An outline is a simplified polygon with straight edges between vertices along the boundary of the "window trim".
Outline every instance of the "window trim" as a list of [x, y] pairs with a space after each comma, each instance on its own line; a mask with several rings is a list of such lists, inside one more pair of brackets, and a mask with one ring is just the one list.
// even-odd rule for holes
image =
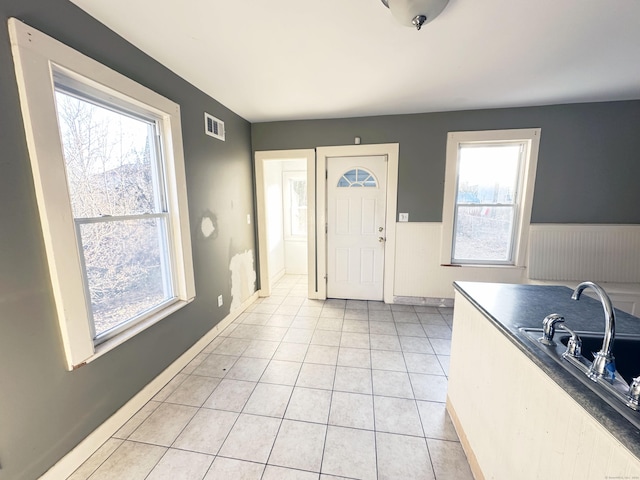
[[[27, 142], [57, 315], [68, 370], [73, 370], [100, 356], [189, 303], [195, 298], [195, 290], [186, 189], [186, 182], [179, 105], [14, 18], [10, 18], [8, 24]], [[175, 258], [177, 301], [156, 312], [123, 333], [96, 346], [93, 340], [88, 319], [83, 277], [73, 216], [69, 198], [62, 147], [57, 122], [53, 75], [56, 70], [104, 92], [114, 103], [123, 100], [153, 112], [160, 120], [158, 124], [164, 139], [163, 152], [165, 156], [167, 197], [171, 218], [170, 237]]]
[[493, 142], [524, 142], [526, 147], [523, 156], [520, 175], [519, 193], [519, 204], [516, 211], [516, 225], [514, 230], [513, 245], [513, 263], [496, 262], [490, 263], [456, 263], [455, 266], [470, 266], [508, 268], [512, 267], [521, 268], [525, 266], [526, 258], [526, 249], [530, 224], [533, 197], [541, 132], [540, 128], [526, 129], [496, 130], [458, 132], [449, 132], [447, 137], [445, 181], [443, 204], [441, 250], [440, 261], [443, 266], [452, 265], [453, 241], [458, 170], [458, 153], [460, 144], [468, 143]]
[[[297, 170], [282, 171], [283, 195], [283, 215], [284, 241], [307, 242], [308, 234], [306, 230], [304, 234], [294, 234], [292, 231], [292, 224], [291, 213], [294, 207], [292, 200], [291, 186], [290, 182], [303, 180], [307, 184], [307, 175], [305, 171]], [[305, 218], [308, 218], [308, 203], [307, 206], [299, 209], [304, 209], [305, 213]]]

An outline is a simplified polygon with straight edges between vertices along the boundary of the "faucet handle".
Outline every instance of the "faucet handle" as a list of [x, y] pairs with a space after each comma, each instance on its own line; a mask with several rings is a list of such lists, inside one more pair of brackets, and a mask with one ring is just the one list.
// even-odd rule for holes
[[635, 410], [640, 410], [640, 375], [639, 377], [634, 378], [629, 388], [627, 396], [627, 406]]
[[556, 324], [560, 323], [564, 323], [565, 320], [564, 317], [558, 314], [554, 313], [549, 315], [544, 318], [543, 323], [543, 336], [538, 340], [541, 344], [552, 346], [556, 344], [553, 340], [555, 333]]
[[578, 334], [574, 331], [570, 329], [565, 325], [561, 325], [558, 327], [568, 332], [571, 336], [567, 343], [567, 348], [562, 357], [567, 357], [579, 358], [581, 355], [582, 345], [582, 341]]

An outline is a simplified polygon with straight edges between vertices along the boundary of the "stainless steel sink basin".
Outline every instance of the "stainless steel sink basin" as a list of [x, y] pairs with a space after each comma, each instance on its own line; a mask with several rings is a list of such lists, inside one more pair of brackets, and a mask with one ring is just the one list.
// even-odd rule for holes
[[542, 336], [542, 328], [519, 328], [529, 340], [550, 358], [554, 360], [564, 369], [578, 379], [586, 386], [631, 422], [636, 428], [640, 429], [640, 412], [632, 409], [627, 404], [626, 392], [633, 378], [640, 376], [640, 335], [617, 334], [613, 346], [613, 354], [615, 358], [616, 372], [614, 382], [600, 379], [596, 381], [590, 379], [586, 373], [594, 357], [592, 352], [597, 352], [602, 348], [603, 333], [580, 331], [576, 332], [582, 341], [582, 357], [577, 359], [562, 357], [566, 350], [568, 341], [571, 337], [563, 332], [558, 331], [552, 345], [544, 345], [537, 340]]
[[[623, 377], [627, 384], [630, 384], [634, 378], [640, 376], [640, 336], [626, 336], [619, 333], [615, 339], [613, 349], [616, 368], [619, 374]], [[602, 335], [582, 333], [584, 334], [579, 334], [582, 341], [582, 355], [590, 361], [593, 361], [593, 353], [599, 351], [602, 345], [603, 337]], [[566, 347], [570, 336], [562, 334], [558, 336], [558, 341]]]

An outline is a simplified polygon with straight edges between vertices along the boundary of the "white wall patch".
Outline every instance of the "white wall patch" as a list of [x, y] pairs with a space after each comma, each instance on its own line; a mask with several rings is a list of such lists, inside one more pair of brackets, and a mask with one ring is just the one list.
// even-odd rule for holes
[[229, 266], [231, 273], [231, 293], [232, 299], [230, 309], [232, 312], [242, 304], [244, 300], [250, 297], [255, 291], [256, 273], [254, 269], [253, 250], [248, 250], [243, 253], [236, 254], [231, 260]]

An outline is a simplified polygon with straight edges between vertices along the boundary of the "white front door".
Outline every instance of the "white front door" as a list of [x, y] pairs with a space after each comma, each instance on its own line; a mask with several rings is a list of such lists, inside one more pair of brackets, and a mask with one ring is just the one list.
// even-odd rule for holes
[[327, 157], [327, 297], [366, 300], [383, 300], [385, 239], [387, 172], [387, 155], [343, 157]]

